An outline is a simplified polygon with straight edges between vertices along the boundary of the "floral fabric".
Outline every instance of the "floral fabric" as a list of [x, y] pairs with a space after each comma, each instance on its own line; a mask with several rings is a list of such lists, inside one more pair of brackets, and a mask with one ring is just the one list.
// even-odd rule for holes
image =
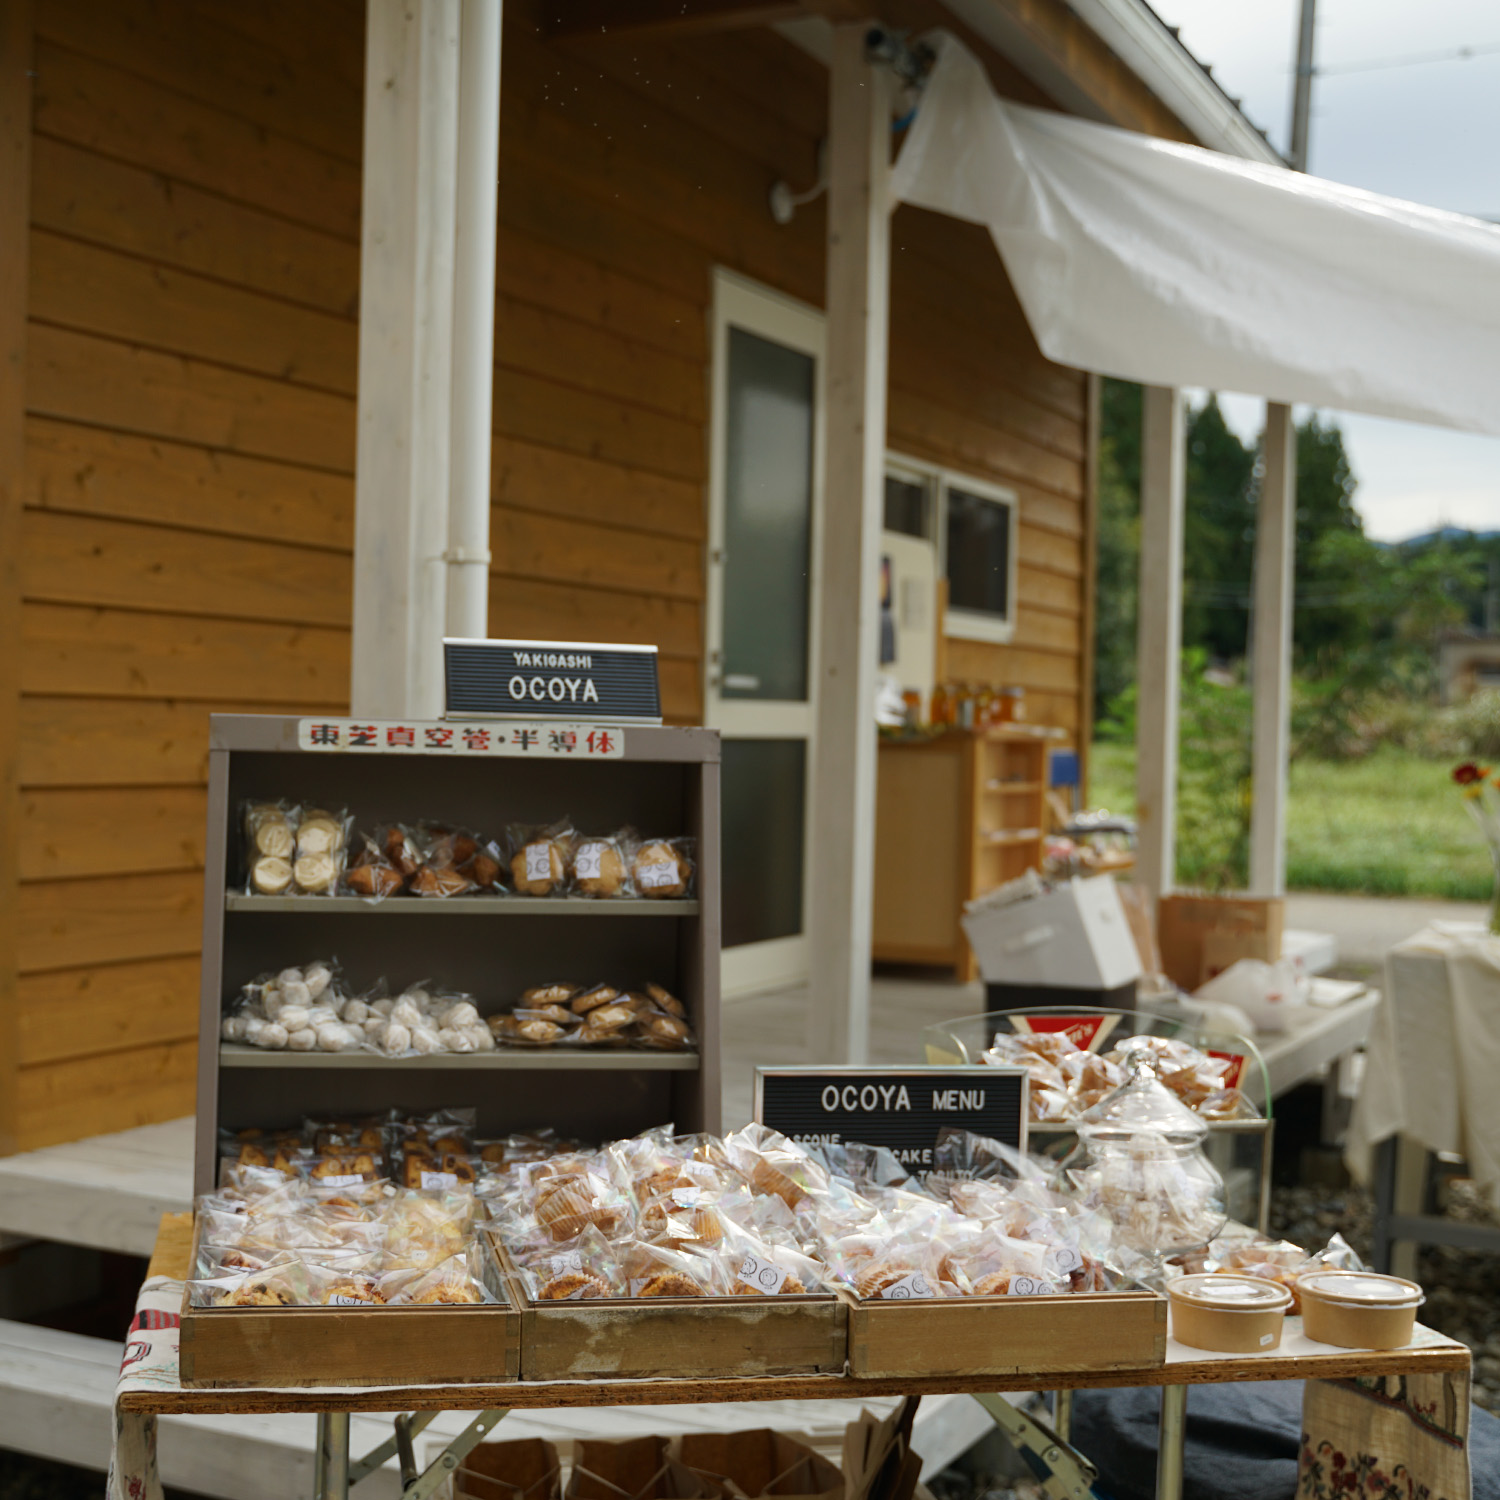
[[1298, 1476], [1297, 1500], [1471, 1500], [1471, 1480], [1469, 1460], [1470, 1376], [1466, 1373], [1372, 1377], [1335, 1381], [1306, 1381], [1303, 1406], [1304, 1429]]

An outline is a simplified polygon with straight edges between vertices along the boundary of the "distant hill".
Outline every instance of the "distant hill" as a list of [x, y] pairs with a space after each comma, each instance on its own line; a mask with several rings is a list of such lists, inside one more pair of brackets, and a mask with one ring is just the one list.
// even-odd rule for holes
[[1490, 541], [1500, 539], [1500, 528], [1478, 531], [1456, 526], [1444, 526], [1394, 542], [1386, 541], [1376, 542], [1380, 546], [1418, 549], [1443, 542], [1460, 542], [1469, 540]]

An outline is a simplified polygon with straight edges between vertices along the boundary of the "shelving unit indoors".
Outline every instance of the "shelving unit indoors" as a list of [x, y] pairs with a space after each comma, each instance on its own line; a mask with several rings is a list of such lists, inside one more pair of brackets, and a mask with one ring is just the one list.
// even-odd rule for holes
[[[625, 726], [621, 758], [586, 761], [299, 749], [297, 717], [214, 715], [211, 724], [195, 1188], [206, 1192], [215, 1179], [218, 1129], [292, 1125], [306, 1114], [474, 1106], [483, 1137], [541, 1124], [596, 1140], [627, 1135], [671, 1120], [682, 1131], [719, 1129], [719, 739], [703, 729]], [[566, 814], [581, 832], [605, 834], [629, 824], [648, 837], [689, 836], [696, 841], [695, 897], [683, 900], [532, 898], [510, 895], [427, 899], [401, 894], [375, 904], [356, 897], [245, 895], [241, 810], [245, 802], [278, 799], [350, 811], [356, 830], [425, 818], [497, 834], [510, 823], [547, 824]], [[384, 975], [394, 991], [422, 979], [471, 994], [483, 1015], [508, 1010], [526, 987], [556, 980], [634, 985], [657, 980], [683, 1000], [698, 1038], [698, 1051], [682, 1053], [575, 1047], [392, 1059], [369, 1053], [291, 1053], [220, 1043], [220, 1018], [246, 982], [318, 958], [337, 958], [345, 988], [358, 994]]]
[[997, 728], [975, 731], [954, 731], [923, 741], [881, 743], [878, 764], [873, 956], [877, 960], [951, 966], [962, 980], [972, 979], [977, 971], [959, 920], [964, 903], [1041, 864], [1044, 833], [1047, 751], [1056, 734], [1042, 729]]

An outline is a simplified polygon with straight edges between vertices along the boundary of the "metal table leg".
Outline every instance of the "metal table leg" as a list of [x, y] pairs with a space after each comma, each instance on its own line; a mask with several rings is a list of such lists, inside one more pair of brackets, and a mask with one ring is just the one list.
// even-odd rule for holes
[[998, 1394], [972, 1393], [974, 1398], [988, 1413], [1033, 1471], [1047, 1500], [1091, 1500], [1097, 1472], [1093, 1464], [1046, 1424], [1030, 1416]]
[[1181, 1500], [1183, 1491], [1186, 1426], [1187, 1391], [1186, 1385], [1163, 1385], [1161, 1392], [1161, 1408], [1157, 1462], [1156, 1500]]
[[325, 1414], [322, 1424], [319, 1463], [323, 1476], [323, 1500], [348, 1500], [350, 1484], [350, 1414], [345, 1411]]
[[1054, 1394], [1054, 1410], [1052, 1427], [1058, 1438], [1067, 1443], [1071, 1436], [1071, 1421], [1073, 1412], [1074, 1392], [1071, 1388], [1057, 1390]]

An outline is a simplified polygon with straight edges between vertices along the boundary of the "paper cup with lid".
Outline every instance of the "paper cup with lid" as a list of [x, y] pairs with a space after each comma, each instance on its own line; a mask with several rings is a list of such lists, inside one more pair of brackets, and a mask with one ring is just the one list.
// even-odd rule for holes
[[1180, 1344], [1215, 1352], [1260, 1353], [1279, 1347], [1285, 1314], [1293, 1300], [1288, 1288], [1263, 1278], [1229, 1273], [1210, 1273], [1185, 1276], [1166, 1285], [1171, 1304], [1171, 1332]]
[[1404, 1347], [1412, 1342], [1417, 1309], [1426, 1299], [1419, 1285], [1401, 1278], [1380, 1273], [1328, 1270], [1311, 1272], [1298, 1279], [1305, 1335], [1316, 1342], [1347, 1348], [1388, 1349]]

